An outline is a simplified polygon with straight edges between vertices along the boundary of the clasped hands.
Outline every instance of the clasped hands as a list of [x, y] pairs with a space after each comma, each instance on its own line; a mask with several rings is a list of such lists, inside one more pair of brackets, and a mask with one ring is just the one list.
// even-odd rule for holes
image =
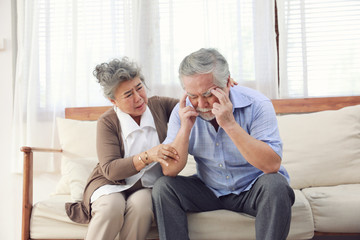
[[169, 165], [168, 161], [173, 161], [178, 162], [180, 158], [178, 153], [176, 149], [169, 144], [161, 144], [159, 145], [154, 147], [149, 150], [148, 149], [149, 163], [154, 162], [159, 162], [159, 163], [164, 165], [167, 166]]

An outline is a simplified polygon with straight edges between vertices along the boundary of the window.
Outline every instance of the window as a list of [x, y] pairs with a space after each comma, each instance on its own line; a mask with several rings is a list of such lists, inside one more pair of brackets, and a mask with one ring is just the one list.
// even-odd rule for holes
[[40, 0], [38, 11], [38, 50], [39, 59], [37, 65], [39, 69], [39, 104], [42, 109], [50, 109], [61, 100], [63, 106], [72, 106], [101, 105], [108, 104], [102, 95], [98, 85], [95, 80], [92, 73], [96, 65], [116, 57], [121, 57], [127, 54], [127, 47], [131, 42], [130, 35], [134, 28], [131, 20], [132, 6], [126, 1], [56, 1]]
[[344, 0], [279, 0], [278, 5], [280, 48], [280, 54], [279, 58], [280, 66], [280, 92], [282, 97], [305, 97], [328, 96], [360, 95], [360, 1]]
[[119, 58], [126, 56], [139, 63], [143, 70], [147, 83], [152, 91], [150, 95], [164, 95], [180, 97], [172, 93], [180, 93], [180, 86], [177, 73], [180, 62], [186, 55], [202, 47], [215, 47], [228, 59], [231, 69], [232, 77], [243, 84], [254, 86], [255, 74], [253, 5], [251, 0], [240, 1], [236, 0], [218, 1], [196, 0], [184, 0], [134, 1], [130, 0], [116, 1], [111, 0], [103, 1], [69, 1], [39, 0], [39, 7], [34, 14], [37, 23], [38, 35], [34, 34], [36, 47], [31, 51], [38, 52], [36, 63], [38, 74], [38, 100], [40, 108], [46, 111], [61, 101], [63, 106], [72, 106], [103, 105], [108, 103], [102, 96], [101, 91], [92, 74], [94, 67], [101, 62], [106, 62], [113, 58]]
[[236, 0], [218, 1], [190, 0], [192, 1], [176, 0], [171, 1], [165, 0], [159, 0], [161, 53], [162, 79], [164, 82], [177, 77], [178, 66], [185, 55], [190, 53], [203, 47], [217, 47], [221, 53], [225, 55], [231, 68], [231, 73], [235, 79], [242, 82], [255, 81], [254, 60], [254, 52], [253, 5], [251, 0], [241, 1]]

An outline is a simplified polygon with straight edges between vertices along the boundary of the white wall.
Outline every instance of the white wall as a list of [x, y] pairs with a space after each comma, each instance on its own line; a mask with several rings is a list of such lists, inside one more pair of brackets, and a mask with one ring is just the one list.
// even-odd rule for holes
[[0, 213], [0, 239], [21, 239], [19, 234], [20, 230], [19, 225], [21, 221], [21, 175], [16, 175], [11, 173], [11, 155], [9, 150], [11, 147], [11, 127], [13, 95], [13, 59], [12, 49], [13, 51], [11, 20], [12, 15], [11, 0], [0, 0], [0, 41], [4, 41], [4, 49], [0, 49], [0, 81], [1, 85], [0, 90], [0, 107], [1, 111], [0, 124], [0, 154], [1, 152], [0, 163], [1, 166], [0, 171], [1, 195]]

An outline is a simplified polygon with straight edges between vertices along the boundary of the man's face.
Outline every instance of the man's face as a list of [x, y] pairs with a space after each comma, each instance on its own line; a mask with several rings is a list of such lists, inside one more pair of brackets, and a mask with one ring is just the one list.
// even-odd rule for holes
[[[182, 79], [185, 91], [186, 91], [190, 101], [193, 106], [199, 114], [201, 118], [207, 121], [211, 121], [216, 117], [211, 113], [214, 102], [219, 102], [216, 96], [214, 96], [210, 91], [219, 87], [213, 83], [213, 76], [210, 72], [209, 74], [201, 74], [190, 76], [183, 76]], [[229, 92], [229, 83], [223, 90], [228, 94]]]

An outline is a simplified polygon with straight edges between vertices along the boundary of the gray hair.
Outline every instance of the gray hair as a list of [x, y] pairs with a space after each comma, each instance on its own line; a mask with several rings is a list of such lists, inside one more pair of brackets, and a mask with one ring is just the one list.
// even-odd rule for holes
[[219, 53], [216, 49], [210, 48], [202, 48], [197, 51], [192, 53], [184, 58], [180, 65], [179, 70], [179, 76], [182, 87], [184, 88], [182, 78], [184, 76], [190, 76], [200, 74], [205, 74], [212, 73], [214, 81], [214, 84], [222, 88], [226, 87], [227, 81], [230, 75], [228, 64], [224, 56]]
[[93, 70], [93, 74], [97, 79], [97, 81], [101, 86], [103, 90], [103, 93], [106, 98], [115, 99], [114, 95], [116, 90], [120, 83], [130, 80], [140, 76], [140, 80], [144, 83], [144, 76], [142, 75], [140, 67], [138, 67], [136, 63], [129, 61], [128, 57], [123, 57], [121, 60], [117, 59], [112, 60], [108, 63], [102, 63], [96, 66], [94, 72]]

